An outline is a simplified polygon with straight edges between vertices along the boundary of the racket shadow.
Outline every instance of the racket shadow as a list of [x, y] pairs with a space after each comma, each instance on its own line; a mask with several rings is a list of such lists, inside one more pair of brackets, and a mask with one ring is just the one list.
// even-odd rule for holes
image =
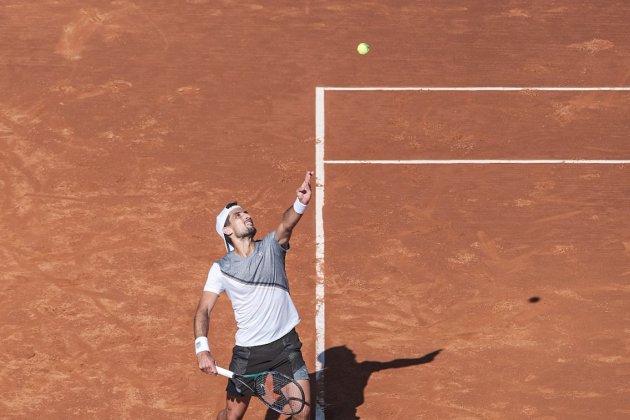
[[[386, 369], [396, 369], [430, 363], [438, 356], [443, 349], [439, 349], [420, 357], [396, 359], [387, 362], [369, 361], [357, 362], [355, 353], [346, 346], [338, 346], [327, 349], [324, 353], [325, 369], [324, 409], [327, 419], [333, 419], [351, 420], [358, 419], [356, 412], [357, 408], [364, 403], [364, 391], [372, 374]], [[321, 388], [316, 384], [316, 373], [309, 374], [311, 386], [312, 418], [314, 418], [315, 408], [313, 402], [317, 401], [316, 391]], [[265, 416], [265, 420], [275, 420], [280, 418], [279, 414], [269, 410]]]

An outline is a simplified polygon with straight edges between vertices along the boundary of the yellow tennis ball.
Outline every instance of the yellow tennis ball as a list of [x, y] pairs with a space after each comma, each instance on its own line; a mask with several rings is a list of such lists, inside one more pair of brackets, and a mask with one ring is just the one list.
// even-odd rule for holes
[[362, 55], [363, 55], [367, 54], [370, 50], [370, 46], [366, 43], [360, 43], [357, 47], [357, 52]]

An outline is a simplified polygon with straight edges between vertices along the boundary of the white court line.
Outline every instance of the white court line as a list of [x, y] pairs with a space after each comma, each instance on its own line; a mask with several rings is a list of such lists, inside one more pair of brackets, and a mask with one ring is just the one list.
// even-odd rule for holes
[[325, 91], [630, 91], [630, 87], [319, 87], [315, 89], [322, 89]]
[[316, 184], [316, 271], [317, 278], [316, 287], [316, 359], [315, 363], [316, 369], [316, 399], [315, 414], [317, 420], [324, 420], [324, 371], [325, 361], [324, 357], [325, 345], [324, 266], [324, 235], [323, 218], [325, 173], [324, 168], [324, 138], [325, 134], [324, 109], [324, 89], [316, 88], [316, 164], [315, 168]]
[[553, 91], [557, 92], [570, 91], [576, 92], [583, 91], [630, 91], [630, 87], [316, 87], [315, 121], [316, 131], [316, 196], [316, 274], [317, 278], [316, 287], [316, 362], [316, 393], [315, 410], [316, 420], [325, 420], [324, 405], [324, 376], [325, 328], [324, 250], [324, 230], [323, 219], [324, 197], [325, 164], [424, 164], [428, 165], [447, 164], [629, 164], [630, 160], [585, 160], [567, 159], [559, 160], [555, 159], [537, 160], [446, 160], [325, 160], [325, 91], [449, 91], [453, 92], [462, 91], [501, 91], [505, 92], [524, 91]]
[[630, 164], [630, 160], [577, 160], [573, 159], [555, 160], [550, 159], [544, 160], [530, 160], [498, 159], [486, 159], [476, 160], [472, 159], [464, 160], [444, 160], [432, 159], [430, 160], [325, 160], [324, 164], [379, 164], [386, 165], [390, 164], [399, 165], [435, 165], [488, 164], [578, 164], [586, 164], [590, 165], [595, 164]]

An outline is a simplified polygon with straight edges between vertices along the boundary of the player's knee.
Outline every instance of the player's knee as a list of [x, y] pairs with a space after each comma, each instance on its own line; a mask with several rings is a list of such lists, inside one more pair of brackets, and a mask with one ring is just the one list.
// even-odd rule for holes
[[293, 415], [290, 419], [297, 420], [306, 420], [310, 419], [310, 408], [309, 404], [305, 404], [301, 411], [297, 414]]
[[226, 415], [225, 414], [225, 419], [228, 420], [239, 420], [243, 419], [245, 413], [242, 409], [238, 409], [233, 407], [227, 407], [224, 411]]
[[228, 401], [226, 408], [222, 412], [224, 417], [218, 417], [219, 420], [241, 420], [244, 416], [247, 408], [247, 404], [238, 403], [234, 401]]
[[299, 418], [304, 419], [310, 419], [310, 407], [305, 405], [301, 413]]

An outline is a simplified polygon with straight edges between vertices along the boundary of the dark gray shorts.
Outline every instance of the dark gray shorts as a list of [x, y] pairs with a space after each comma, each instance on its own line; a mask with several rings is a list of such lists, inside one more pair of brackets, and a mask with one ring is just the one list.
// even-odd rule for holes
[[[233, 349], [233, 354], [229, 369], [237, 374], [250, 374], [274, 370], [282, 373], [297, 380], [308, 380], [308, 372], [301, 351], [302, 344], [297, 333], [294, 329], [287, 334], [274, 342], [260, 346], [244, 347], [236, 345]], [[249, 390], [237, 388], [238, 383], [229, 378], [226, 390], [229, 394], [236, 396], [247, 396], [252, 394]]]

